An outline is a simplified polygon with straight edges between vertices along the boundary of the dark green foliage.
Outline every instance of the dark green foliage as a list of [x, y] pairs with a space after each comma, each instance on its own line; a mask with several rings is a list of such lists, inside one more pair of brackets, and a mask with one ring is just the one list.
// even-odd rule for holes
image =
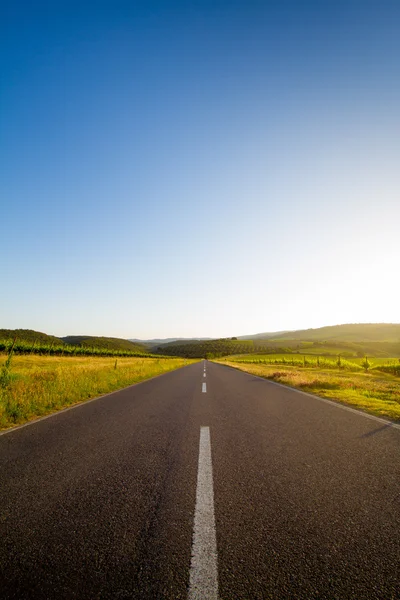
[[186, 342], [182, 343], [178, 342], [174, 342], [158, 346], [154, 351], [167, 355], [176, 356], [181, 356], [187, 358], [215, 358], [225, 356], [231, 354], [254, 353], [254, 346], [252, 341], [235, 341], [227, 338], [225, 339], [207, 340]]
[[[230, 338], [221, 338], [223, 339], [193, 341], [187, 342], [173, 342], [159, 346], [153, 349], [154, 352], [161, 353], [165, 355], [178, 356], [189, 358], [205, 358], [210, 359], [235, 354], [273, 353], [277, 351], [275, 347], [268, 347], [261, 344], [259, 340], [255, 342], [252, 340], [237, 340]], [[278, 348], [281, 353], [290, 352], [290, 349], [284, 348]]]
[[367, 372], [370, 367], [370, 364], [366, 355], [365, 358], [362, 364], [361, 365]]

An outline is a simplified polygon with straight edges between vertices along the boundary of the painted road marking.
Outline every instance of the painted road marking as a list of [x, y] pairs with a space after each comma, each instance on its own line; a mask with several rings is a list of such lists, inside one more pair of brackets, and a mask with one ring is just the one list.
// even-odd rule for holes
[[206, 377], [206, 373], [204, 371], [203, 377]]
[[207, 392], [206, 384], [207, 383], [203, 382], [202, 387], [202, 392], [205, 393]]
[[188, 600], [218, 600], [218, 578], [216, 534], [214, 508], [214, 497], [211, 452], [210, 431], [208, 426], [200, 428], [199, 454], [196, 499], [193, 534]]

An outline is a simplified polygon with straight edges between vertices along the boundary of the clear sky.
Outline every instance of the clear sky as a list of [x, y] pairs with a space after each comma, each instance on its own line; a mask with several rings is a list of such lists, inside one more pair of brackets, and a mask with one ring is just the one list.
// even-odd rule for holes
[[73, 1], [24, 2], [5, 0], [0, 6], [0, 184], [1, 220], [0, 328], [29, 328], [55, 335], [82, 334], [143, 338], [177, 336], [227, 336], [355, 322], [400, 322], [400, 3], [382, 0], [208, 1], [163, 2]]

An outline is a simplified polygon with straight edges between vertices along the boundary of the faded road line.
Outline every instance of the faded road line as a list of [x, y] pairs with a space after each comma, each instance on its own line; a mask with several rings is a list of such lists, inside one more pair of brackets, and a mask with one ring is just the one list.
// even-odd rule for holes
[[209, 427], [200, 427], [200, 434], [198, 469], [196, 500], [193, 534], [192, 551], [188, 600], [218, 600], [218, 576], [216, 535], [214, 509], [213, 477], [212, 470], [210, 432]]
[[206, 384], [205, 381], [202, 385], [202, 392], [205, 393], [207, 392]]

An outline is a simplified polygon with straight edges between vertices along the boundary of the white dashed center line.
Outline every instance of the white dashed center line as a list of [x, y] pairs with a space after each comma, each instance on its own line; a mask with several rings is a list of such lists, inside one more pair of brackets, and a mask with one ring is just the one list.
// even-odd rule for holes
[[209, 427], [200, 427], [200, 434], [198, 469], [196, 500], [194, 522], [188, 600], [218, 600], [218, 578], [216, 534], [215, 524], [213, 482], [211, 452], [210, 432]]
[[206, 384], [207, 383], [203, 382], [202, 387], [202, 392], [205, 393], [207, 392]]

